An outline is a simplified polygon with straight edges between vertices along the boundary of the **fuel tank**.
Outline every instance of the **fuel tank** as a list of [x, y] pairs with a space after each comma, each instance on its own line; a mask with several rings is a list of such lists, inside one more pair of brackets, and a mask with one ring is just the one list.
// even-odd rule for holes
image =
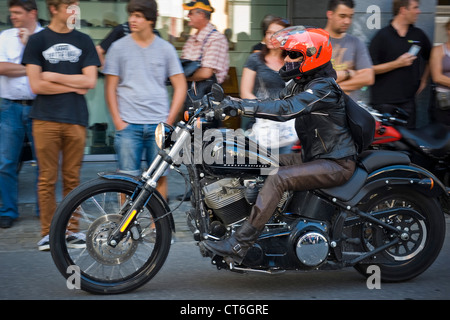
[[245, 136], [242, 129], [235, 130], [222, 128], [224, 129], [211, 129], [204, 132], [202, 154], [202, 164], [203, 168], [208, 174], [221, 176], [229, 174], [246, 175], [267, 175], [273, 170], [279, 167], [278, 152], [271, 152], [259, 145], [253, 140]]

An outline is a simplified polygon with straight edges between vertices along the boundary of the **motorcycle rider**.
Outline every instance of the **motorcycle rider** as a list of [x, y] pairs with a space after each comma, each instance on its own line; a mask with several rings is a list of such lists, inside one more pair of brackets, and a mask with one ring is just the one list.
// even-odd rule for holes
[[278, 100], [246, 100], [225, 98], [217, 108], [221, 112], [228, 114], [233, 111], [249, 116], [264, 118], [277, 121], [286, 121], [295, 118], [295, 128], [302, 145], [302, 154], [280, 154], [280, 166], [276, 173], [268, 176], [259, 194], [248, 219], [229, 238], [219, 241], [205, 240], [204, 244], [207, 249], [220, 256], [232, 258], [236, 263], [241, 263], [274, 212], [285, 191], [290, 190], [296, 191], [334, 187], [345, 183], [352, 175], [355, 169], [355, 157], [357, 153], [351, 133], [346, 121], [345, 105], [341, 90], [335, 81], [336, 75], [331, 63], [332, 49], [328, 32], [318, 28], [297, 26], [284, 29], [272, 36], [272, 42], [277, 44], [286, 52], [285, 64], [279, 72], [284, 81], [289, 82]]

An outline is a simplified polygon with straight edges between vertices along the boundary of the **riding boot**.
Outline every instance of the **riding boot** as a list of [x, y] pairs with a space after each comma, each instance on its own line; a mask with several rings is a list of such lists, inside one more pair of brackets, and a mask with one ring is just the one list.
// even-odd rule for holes
[[241, 264], [245, 257], [248, 251], [253, 245], [256, 241], [261, 231], [257, 229], [253, 226], [247, 221], [245, 221], [240, 228], [237, 229], [235, 233], [225, 240], [217, 241], [206, 240], [204, 243], [205, 247], [214, 253], [225, 258], [226, 257], [231, 257], [236, 263]]

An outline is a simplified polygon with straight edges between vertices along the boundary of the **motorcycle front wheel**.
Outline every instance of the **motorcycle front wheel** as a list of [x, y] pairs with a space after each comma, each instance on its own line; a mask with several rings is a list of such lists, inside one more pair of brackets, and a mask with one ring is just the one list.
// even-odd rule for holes
[[57, 209], [51, 224], [50, 239], [50, 248], [52, 257], [58, 269], [64, 277], [76, 284], [74, 275], [78, 271], [80, 289], [93, 293], [102, 294], [113, 294], [129, 292], [143, 285], [155, 276], [165, 262], [169, 252], [172, 234], [168, 218], [157, 219], [167, 212], [156, 197], [152, 196], [142, 211], [138, 214], [134, 228], [114, 247], [108, 245], [107, 240], [112, 231], [117, 227], [122, 217], [121, 213], [137, 187], [135, 183], [127, 181], [98, 178], [81, 185], [65, 197]]
[[[360, 209], [366, 212], [371, 213], [378, 211], [393, 209], [393, 214], [381, 220], [400, 230], [407, 232], [409, 236], [381, 253], [389, 263], [373, 264], [379, 266], [380, 270], [381, 280], [385, 282], [396, 282], [405, 281], [416, 277], [428, 269], [438, 256], [445, 240], [445, 219], [437, 199], [426, 196], [411, 188], [387, 188], [378, 190], [367, 197], [368, 201], [360, 205]], [[365, 250], [370, 251], [391, 241], [390, 234], [381, 228], [377, 227], [370, 223], [363, 223], [358, 232]], [[358, 264], [354, 268], [363, 275], [367, 277], [368, 264]], [[412, 209], [395, 215], [395, 208], [405, 208]]]

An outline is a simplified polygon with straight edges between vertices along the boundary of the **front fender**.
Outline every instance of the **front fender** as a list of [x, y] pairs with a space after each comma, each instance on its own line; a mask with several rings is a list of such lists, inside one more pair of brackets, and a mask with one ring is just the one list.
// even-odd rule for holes
[[415, 189], [429, 197], [438, 197], [442, 196], [446, 197], [449, 195], [443, 183], [430, 172], [418, 166], [413, 164], [409, 165], [395, 165], [381, 168], [369, 174], [364, 185], [358, 193], [347, 203], [353, 206], [357, 204], [368, 194], [374, 190], [391, 186], [408, 186]]
[[[130, 182], [135, 183], [136, 187], [143, 186], [143, 182], [139, 180], [139, 177], [117, 172], [112, 172], [110, 173], [98, 173], [99, 177], [110, 180], [121, 180]], [[171, 211], [171, 210], [166, 201], [162, 196], [156, 189], [153, 194], [163, 207], [166, 212], [167, 213]], [[175, 225], [173, 215], [171, 212], [167, 217], [169, 218], [170, 225], [173, 232], [175, 232]]]

